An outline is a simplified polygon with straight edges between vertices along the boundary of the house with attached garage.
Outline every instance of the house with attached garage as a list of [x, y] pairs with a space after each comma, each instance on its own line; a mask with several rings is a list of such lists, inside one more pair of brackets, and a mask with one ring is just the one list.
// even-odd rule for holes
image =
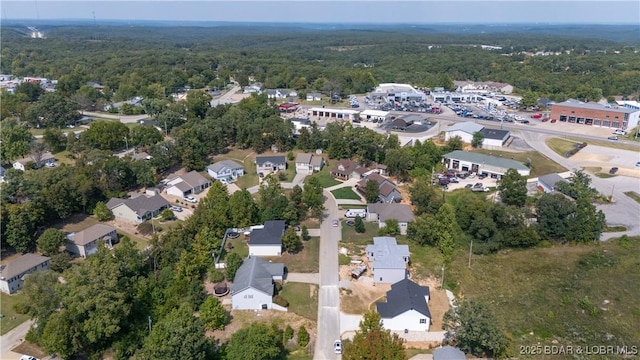
[[111, 211], [116, 219], [120, 219], [128, 221], [135, 224], [140, 223], [159, 215], [162, 211], [170, 206], [169, 202], [159, 195], [147, 196], [141, 195], [136, 197], [128, 199], [112, 198], [108, 201], [106, 205]]
[[75, 255], [85, 258], [93, 253], [97, 252], [99, 243], [102, 241], [106, 247], [111, 248], [118, 238], [116, 228], [105, 224], [96, 224], [76, 233], [71, 233], [67, 235], [68, 240], [66, 244], [66, 250]]
[[431, 322], [431, 316], [428, 304], [430, 295], [429, 287], [425, 286], [421, 286], [408, 279], [404, 279], [391, 285], [391, 289], [386, 294], [386, 302], [376, 302], [376, 308], [381, 317], [383, 327], [388, 330], [401, 332], [408, 331], [423, 331], [428, 332]]
[[363, 179], [356, 184], [356, 188], [360, 193], [364, 194], [367, 182], [369, 181], [373, 181], [377, 182], [379, 190], [379, 202], [385, 203], [398, 202], [402, 200], [402, 196], [398, 189], [396, 188], [396, 184], [389, 180], [383, 177], [379, 174], [375, 172], [372, 172]]
[[256, 169], [258, 173], [266, 173], [277, 172], [282, 170], [286, 170], [287, 164], [285, 155], [275, 155], [273, 156], [261, 155], [256, 157], [255, 164], [256, 162]]
[[322, 156], [309, 153], [298, 153], [295, 160], [296, 168], [296, 173], [301, 174], [311, 174], [316, 171], [320, 171], [324, 165], [324, 161]]
[[272, 263], [254, 256], [249, 256], [244, 261], [236, 273], [231, 286], [232, 310], [262, 310], [273, 309], [287, 311], [287, 309], [272, 303], [272, 299], [274, 294], [275, 281], [282, 281], [285, 271], [284, 264], [280, 263]]
[[34, 156], [25, 157], [14, 161], [12, 165], [14, 169], [24, 171], [28, 169], [28, 165], [32, 163], [34, 168], [38, 169], [46, 165], [53, 164], [55, 163], [55, 159], [51, 152], [44, 152], [38, 159]]
[[168, 179], [169, 180], [166, 185], [166, 193], [172, 195], [177, 196], [181, 198], [201, 192], [211, 186], [211, 181], [207, 179], [195, 170], [185, 174], [174, 176]]
[[406, 235], [407, 231], [408, 223], [414, 220], [415, 216], [409, 205], [394, 203], [377, 203], [373, 204], [367, 204], [367, 221], [377, 221], [380, 229], [386, 226], [386, 220], [395, 219], [398, 223], [399, 230], [401, 235]]
[[356, 172], [356, 169], [360, 168], [361, 166], [352, 160], [348, 159], [340, 159], [333, 169], [331, 169], [331, 176], [337, 179], [342, 180], [348, 180], [352, 178], [360, 179], [360, 173]]
[[407, 267], [410, 261], [410, 255], [408, 245], [398, 245], [396, 239], [392, 237], [373, 237], [374, 244], [367, 245], [366, 250], [366, 255], [372, 270], [374, 283], [388, 283], [392, 284], [407, 278]]
[[12, 294], [21, 289], [24, 282], [24, 277], [32, 272], [49, 269], [50, 262], [50, 258], [36, 254], [31, 253], [27, 253], [10, 261], [3, 265], [0, 265], [0, 291], [8, 294]]
[[297, 96], [297, 92], [292, 90], [280, 89], [268, 89], [266, 90], [268, 99], [286, 99], [290, 97], [294, 97]]
[[206, 169], [209, 176], [216, 180], [224, 180], [230, 183], [231, 182], [239, 177], [244, 175], [244, 169], [242, 165], [235, 161], [231, 160], [222, 160], [209, 165]]
[[254, 256], [280, 256], [282, 252], [282, 237], [285, 231], [285, 221], [281, 220], [269, 220], [271, 221], [266, 221], [264, 225], [251, 227], [252, 229], [249, 235], [249, 239], [248, 243], [249, 249], [249, 255]]

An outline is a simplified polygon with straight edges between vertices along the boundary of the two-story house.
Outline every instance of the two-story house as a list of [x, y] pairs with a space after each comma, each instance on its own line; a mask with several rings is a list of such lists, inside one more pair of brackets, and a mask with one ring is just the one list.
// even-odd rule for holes
[[71, 233], [67, 235], [68, 240], [66, 246], [66, 250], [78, 256], [85, 258], [93, 253], [97, 252], [99, 243], [103, 241], [105, 246], [111, 248], [118, 238], [116, 228], [105, 224], [96, 224], [76, 233]]
[[277, 172], [282, 170], [286, 170], [287, 164], [286, 157], [283, 155], [274, 155], [272, 156], [264, 155], [257, 156], [255, 161], [256, 165], [256, 172], [266, 174], [273, 172]]
[[244, 175], [244, 169], [242, 165], [235, 161], [231, 160], [222, 160], [209, 165], [206, 169], [209, 176], [216, 180], [223, 181], [229, 183], [238, 178], [239, 177]]
[[25, 275], [37, 271], [48, 269], [50, 264], [50, 258], [36, 254], [28, 253], [10, 261], [4, 265], [0, 265], [0, 291], [8, 294], [12, 294], [21, 289], [23, 285]]
[[324, 161], [322, 156], [309, 153], [298, 153], [295, 160], [296, 168], [296, 173], [301, 174], [311, 174], [316, 171], [320, 171], [324, 165]]

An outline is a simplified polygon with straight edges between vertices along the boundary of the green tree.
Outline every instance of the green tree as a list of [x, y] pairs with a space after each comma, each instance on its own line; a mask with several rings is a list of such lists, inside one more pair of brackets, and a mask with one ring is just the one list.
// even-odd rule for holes
[[292, 339], [293, 339], [294, 333], [294, 332], [293, 328], [289, 325], [287, 325], [283, 334], [283, 343], [286, 347], [287, 342]]
[[166, 209], [162, 211], [161, 215], [162, 221], [169, 221], [175, 219], [175, 215], [173, 211], [170, 209]]
[[152, 165], [148, 160], [134, 160], [128, 163], [130, 169], [135, 177], [135, 182], [140, 186], [147, 187], [151, 187], [157, 184], [157, 182]]
[[306, 208], [310, 210], [313, 217], [317, 219], [321, 219], [324, 208], [323, 201], [323, 189], [317, 177], [307, 177], [304, 188], [302, 194], [302, 201]]
[[520, 207], [525, 205], [527, 195], [527, 188], [526, 186], [527, 182], [526, 178], [519, 174], [517, 170], [513, 169], [508, 169], [504, 176], [501, 178], [497, 188], [500, 192], [500, 196], [503, 203]]
[[169, 110], [163, 112], [158, 115], [158, 122], [163, 129], [167, 132], [171, 132], [172, 129], [181, 126], [185, 121], [185, 120], [182, 114], [178, 112]]
[[71, 255], [67, 252], [61, 252], [51, 256], [50, 265], [50, 269], [58, 273], [62, 273], [66, 270], [71, 267], [71, 259], [72, 261]]
[[28, 154], [30, 149], [30, 145], [33, 139], [32, 135], [26, 127], [19, 125], [16, 121], [10, 120], [6, 120], [1, 123], [2, 130], [0, 133], [0, 138], [2, 145], [0, 148], [0, 157], [2, 162], [6, 162], [17, 159], [22, 158]]
[[395, 219], [389, 219], [385, 221], [385, 225], [384, 227], [379, 229], [379, 235], [384, 236], [395, 236], [399, 234], [400, 232], [398, 221]]
[[569, 224], [567, 234], [567, 240], [570, 241], [586, 243], [591, 242], [597, 242], [600, 240], [600, 236], [606, 226], [606, 222], [604, 213], [593, 205], [587, 197], [579, 197], [576, 201], [575, 208], [576, 210], [574, 214], [569, 215]]
[[367, 311], [364, 315], [359, 327], [355, 334], [352, 342], [345, 344], [342, 358], [346, 360], [351, 360], [362, 359], [366, 360], [383, 359], [406, 360], [407, 356], [404, 350], [404, 340], [400, 338], [397, 334], [391, 334], [390, 330], [385, 330], [382, 326], [380, 315], [374, 311]]
[[212, 98], [205, 92], [201, 90], [188, 90], [186, 98], [187, 118], [192, 119], [196, 118], [203, 119], [210, 108], [210, 102]]
[[133, 147], [134, 146], [150, 146], [162, 141], [164, 137], [162, 133], [152, 126], [144, 125], [140, 125], [132, 128], [130, 132], [129, 145]]
[[442, 252], [445, 264], [449, 264], [452, 257], [455, 245], [454, 236], [455, 236], [456, 220], [455, 211], [452, 205], [445, 203], [441, 207], [435, 217], [436, 223], [436, 237], [437, 245], [441, 252]]
[[445, 335], [445, 341], [454, 344], [463, 351], [479, 357], [499, 357], [505, 354], [508, 345], [508, 341], [493, 314], [486, 305], [477, 301], [469, 300], [463, 302], [456, 307], [449, 310], [445, 313], [443, 320], [443, 329], [447, 331]]
[[424, 176], [422, 176], [415, 179], [409, 190], [412, 204], [416, 207], [415, 214], [419, 216], [425, 213], [436, 214], [443, 203], [442, 195], [440, 194], [440, 190], [434, 186], [430, 184], [430, 179]]
[[96, 205], [93, 212], [96, 217], [99, 221], [108, 221], [112, 219], [113, 215], [111, 211], [106, 205], [104, 202], [100, 201], [101, 202], [96, 203]]
[[296, 253], [300, 251], [302, 247], [302, 243], [300, 239], [296, 233], [293, 227], [288, 227], [285, 232], [282, 238], [282, 244], [285, 251], [291, 253]]
[[304, 241], [306, 241], [310, 240], [311, 237], [310, 237], [308, 229], [306, 225], [302, 225], [301, 230], [301, 236]]
[[28, 122], [33, 126], [50, 127], [48, 126], [61, 127], [74, 123], [78, 116], [78, 105], [57, 92], [43, 94], [39, 101], [28, 108], [25, 115]]
[[67, 241], [67, 238], [63, 232], [54, 228], [50, 228], [45, 230], [41, 236], [37, 240], [37, 248], [43, 255], [47, 256], [51, 256], [56, 254], [60, 252], [60, 247], [64, 245]]
[[484, 135], [480, 132], [475, 132], [474, 131], [473, 136], [471, 143], [472, 147], [477, 148], [482, 147], [482, 144], [484, 140]]
[[8, 214], [9, 220], [6, 226], [5, 234], [7, 243], [19, 252], [23, 252], [36, 248], [36, 243], [32, 240], [33, 228], [33, 223], [29, 213], [29, 205], [16, 204], [8, 207]]
[[364, 233], [366, 230], [364, 223], [362, 219], [359, 215], [356, 215], [356, 216], [354, 220], [354, 227], [356, 232], [359, 233]]
[[262, 221], [284, 219], [284, 215], [289, 202], [277, 178], [271, 174], [266, 176], [259, 188], [258, 193], [258, 204], [261, 214]]
[[60, 129], [51, 127], [46, 129], [43, 135], [44, 142], [46, 143], [48, 147], [53, 153], [57, 153], [66, 149], [67, 138]]
[[[22, 94], [26, 95], [27, 102], [34, 102], [38, 100], [41, 95], [45, 92], [43, 88], [37, 83], [24, 81], [17, 85], [15, 89], [15, 94]], [[4, 101], [4, 96], [3, 99]]]
[[549, 194], [545, 193], [536, 201], [536, 213], [537, 217], [538, 231], [543, 238], [548, 239], [564, 239], [569, 232], [571, 219], [570, 216], [576, 212], [576, 204], [572, 201], [561, 194]]
[[446, 147], [447, 151], [449, 152], [457, 150], [462, 150], [464, 144], [461, 137], [459, 136], [452, 136], [448, 141]]
[[368, 203], [377, 203], [379, 198], [379, 185], [377, 181], [371, 180], [367, 180], [366, 183], [364, 191], [364, 195], [367, 202]]
[[385, 158], [385, 164], [387, 165], [389, 173], [394, 176], [398, 177], [402, 181], [406, 181], [409, 175], [409, 171], [413, 168], [413, 159], [408, 151], [400, 148], [401, 149], [391, 149], [387, 151]]
[[302, 324], [298, 330], [297, 337], [297, 341], [298, 345], [302, 347], [306, 347], [309, 343], [309, 334], [304, 325], [303, 326]]
[[525, 109], [533, 107], [537, 105], [538, 103], [538, 98], [535, 93], [531, 92], [532, 91], [527, 91], [522, 97], [520, 103], [520, 107]]
[[[58, 275], [51, 271], [38, 271], [29, 275], [25, 280], [22, 291], [25, 295], [26, 300], [24, 304], [28, 310], [28, 314], [32, 316], [38, 325], [44, 325], [49, 316], [55, 312], [60, 307], [60, 298], [56, 287], [58, 283]], [[42, 328], [38, 329], [41, 333]]]
[[129, 128], [124, 124], [117, 121], [97, 121], [92, 123], [89, 129], [81, 133], [80, 139], [89, 146], [97, 149], [115, 151], [125, 149], [126, 145], [132, 146], [132, 143], [127, 144], [129, 137]]
[[240, 190], [242, 191], [237, 191], [232, 194], [229, 199], [229, 211], [232, 224], [235, 226], [242, 228], [250, 226], [256, 223], [258, 218], [257, 208], [253, 198], [249, 192], [245, 189]]
[[275, 325], [269, 326], [260, 322], [254, 322], [249, 327], [243, 328], [237, 331], [232, 335], [227, 347], [227, 360], [273, 360], [280, 359], [284, 354], [284, 348], [282, 342], [282, 335]]
[[592, 202], [597, 194], [597, 190], [591, 187], [590, 188], [591, 181], [591, 177], [582, 170], [577, 170], [569, 179], [568, 183], [563, 181], [557, 184], [558, 191], [574, 199], [578, 199], [580, 197], [584, 197], [590, 202]]
[[233, 281], [234, 278], [237, 271], [243, 263], [243, 259], [236, 253], [230, 253], [226, 258], [226, 275], [227, 279]]
[[210, 295], [203, 303], [200, 307], [200, 317], [204, 323], [206, 327], [211, 330], [223, 330], [229, 321], [226, 311], [219, 299]]
[[427, 213], [425, 213], [417, 217], [416, 217], [414, 221], [409, 222], [407, 228], [407, 236], [409, 240], [413, 241], [422, 246], [427, 245], [436, 246], [438, 238], [437, 221], [434, 215]]

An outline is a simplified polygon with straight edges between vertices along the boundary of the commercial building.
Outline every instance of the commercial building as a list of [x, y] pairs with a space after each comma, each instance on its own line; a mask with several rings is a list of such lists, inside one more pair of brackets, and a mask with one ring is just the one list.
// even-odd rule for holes
[[372, 100], [382, 100], [387, 102], [398, 101], [426, 101], [426, 95], [409, 84], [387, 83], [381, 83], [370, 95]]
[[457, 150], [452, 152], [448, 153], [443, 156], [443, 163], [446, 168], [461, 171], [466, 171], [489, 175], [493, 178], [500, 178], [510, 169], [516, 169], [521, 176], [530, 176], [530, 169], [523, 164], [515, 160], [478, 153]]
[[435, 92], [435, 91], [430, 94], [433, 102], [438, 103], [444, 103], [473, 102], [477, 102], [479, 95], [474, 93], [456, 92]]
[[595, 103], [585, 103], [574, 100], [569, 100], [561, 103], [554, 104], [551, 110], [551, 118], [556, 119], [561, 122], [601, 127], [606, 128], [627, 130], [637, 126], [640, 118], [640, 110], [629, 107], [623, 107], [607, 105], [603, 105]]
[[481, 147], [487, 149], [501, 149], [511, 136], [510, 131], [506, 130], [487, 128], [480, 124], [470, 121], [468, 122], [456, 123], [445, 130], [445, 140], [448, 141], [455, 136], [459, 136], [463, 142], [472, 143], [473, 137], [476, 132], [483, 134], [483, 141]]
[[360, 113], [359, 111], [346, 109], [341, 109], [323, 108], [313, 107], [308, 110], [307, 115], [321, 118], [325, 118], [339, 120], [353, 120], [357, 117], [355, 116]]

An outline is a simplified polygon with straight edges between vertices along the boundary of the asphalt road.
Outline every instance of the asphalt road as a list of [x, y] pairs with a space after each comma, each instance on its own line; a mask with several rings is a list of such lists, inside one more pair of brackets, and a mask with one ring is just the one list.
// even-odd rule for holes
[[338, 244], [341, 239], [341, 228], [332, 226], [332, 219], [339, 219], [338, 208], [334, 198], [329, 192], [324, 190], [325, 205], [324, 219], [320, 228], [320, 252], [319, 256], [320, 282], [318, 309], [318, 328], [315, 349], [314, 359], [339, 359], [340, 355], [334, 354], [333, 343], [340, 338], [340, 309], [339, 286]]
[[148, 118], [148, 115], [144, 114], [140, 115], [136, 115], [124, 116], [105, 113], [84, 111], [82, 115], [97, 117], [101, 118], [118, 120], [123, 123], [136, 123], [141, 120]]
[[217, 99], [215, 99], [211, 100], [211, 106], [214, 107], [218, 105], [233, 103], [232, 96], [236, 93], [241, 90], [241, 86], [237, 85], [230, 90], [222, 95]]
[[10, 350], [22, 343], [28, 331], [33, 323], [32, 319], [24, 322], [0, 337], [0, 359], [5, 360], [18, 360], [22, 354], [15, 353]]

